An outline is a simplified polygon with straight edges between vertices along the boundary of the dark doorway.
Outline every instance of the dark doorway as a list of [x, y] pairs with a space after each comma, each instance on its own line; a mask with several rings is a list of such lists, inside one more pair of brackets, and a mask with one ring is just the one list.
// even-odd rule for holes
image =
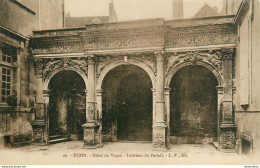
[[79, 140], [83, 138], [83, 132], [82, 125], [87, 121], [85, 116], [86, 112], [85, 107], [86, 98], [85, 89], [86, 89], [85, 84], [81, 76], [77, 73], [73, 71], [61, 71], [55, 75], [51, 80], [49, 86], [50, 91], [51, 89], [50, 98], [49, 124], [49, 136], [56, 135], [61, 135], [70, 137], [72, 135], [77, 135]]
[[170, 112], [170, 135], [174, 138], [175, 143], [203, 143], [205, 142], [210, 143], [217, 140], [217, 92], [216, 87], [218, 83], [213, 73], [206, 68], [201, 66], [188, 66], [179, 70], [173, 77], [170, 85], [171, 89], [170, 100], [171, 105]]
[[151, 92], [152, 85], [151, 81], [147, 73], [142, 69], [136, 66], [132, 65], [122, 65], [110, 71], [105, 78], [102, 87], [103, 91], [102, 110], [102, 123], [103, 127], [102, 132], [104, 141], [115, 141], [119, 140], [136, 141], [152, 141], [152, 90]]

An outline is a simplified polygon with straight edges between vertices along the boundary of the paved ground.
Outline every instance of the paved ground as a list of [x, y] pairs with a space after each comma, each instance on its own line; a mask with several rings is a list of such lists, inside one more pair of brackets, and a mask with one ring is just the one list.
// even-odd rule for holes
[[170, 149], [166, 151], [152, 151], [152, 143], [131, 143], [127, 142], [105, 143], [102, 148], [94, 149], [83, 149], [83, 141], [71, 141], [47, 146], [30, 146], [10, 149], [2, 149], [0, 152], [0, 165], [5, 163], [6, 164], [186, 164], [184, 165], [193, 164], [240, 164], [244, 165], [253, 164], [259, 164], [259, 160], [257, 160], [243, 156], [237, 155], [234, 153], [225, 153], [218, 151], [211, 145], [186, 144], [178, 145], [180, 144], [172, 145]]

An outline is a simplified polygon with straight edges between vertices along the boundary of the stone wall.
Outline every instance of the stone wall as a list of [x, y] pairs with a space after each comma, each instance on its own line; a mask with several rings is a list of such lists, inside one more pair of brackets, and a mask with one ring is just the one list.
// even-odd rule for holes
[[18, 146], [27, 145], [31, 143], [32, 137], [32, 127], [30, 123], [33, 119], [34, 115], [33, 110], [29, 111], [26, 108], [26, 111], [10, 111], [10, 109], [6, 109], [5, 111], [1, 111], [0, 114], [0, 139], [1, 143], [0, 144], [0, 148], [7, 147], [14, 147]]
[[[260, 133], [259, 131], [260, 127], [259, 123], [260, 113], [260, 94], [259, 90], [260, 76], [260, 68], [259, 70], [260, 59], [259, 55], [260, 51], [260, 32], [259, 28], [260, 24], [260, 8], [259, 1], [255, 0], [256, 1], [243, 1], [248, 3], [247, 7], [242, 7], [242, 14], [240, 14], [240, 20], [238, 20], [238, 29], [240, 29], [238, 36], [240, 40], [237, 46], [238, 47], [235, 61], [236, 71], [235, 81], [236, 91], [235, 108], [236, 114], [237, 136], [237, 152], [241, 154], [243, 146], [240, 141], [245, 138], [242, 137], [249, 137], [249, 139], [252, 139], [252, 147], [253, 145], [252, 153], [258, 153], [260, 150]], [[245, 79], [245, 74], [248, 74]]]

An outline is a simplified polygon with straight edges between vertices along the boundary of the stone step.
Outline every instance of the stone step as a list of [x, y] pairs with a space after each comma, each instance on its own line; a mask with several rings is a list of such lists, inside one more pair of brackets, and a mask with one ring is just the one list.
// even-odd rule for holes
[[63, 142], [70, 141], [70, 138], [58, 138], [60, 139], [55, 139], [49, 140], [49, 144], [54, 144]]
[[57, 139], [62, 138], [63, 138], [63, 135], [51, 135], [53, 136], [49, 136], [49, 140]]

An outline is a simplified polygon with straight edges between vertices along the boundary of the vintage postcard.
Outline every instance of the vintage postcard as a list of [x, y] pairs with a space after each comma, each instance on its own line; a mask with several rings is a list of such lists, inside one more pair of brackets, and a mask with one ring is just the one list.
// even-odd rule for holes
[[0, 165], [246, 165], [260, 165], [260, 94], [259, 90], [260, 74], [260, 30], [260, 0], [254, 0], [73, 0], [0, 0]]

